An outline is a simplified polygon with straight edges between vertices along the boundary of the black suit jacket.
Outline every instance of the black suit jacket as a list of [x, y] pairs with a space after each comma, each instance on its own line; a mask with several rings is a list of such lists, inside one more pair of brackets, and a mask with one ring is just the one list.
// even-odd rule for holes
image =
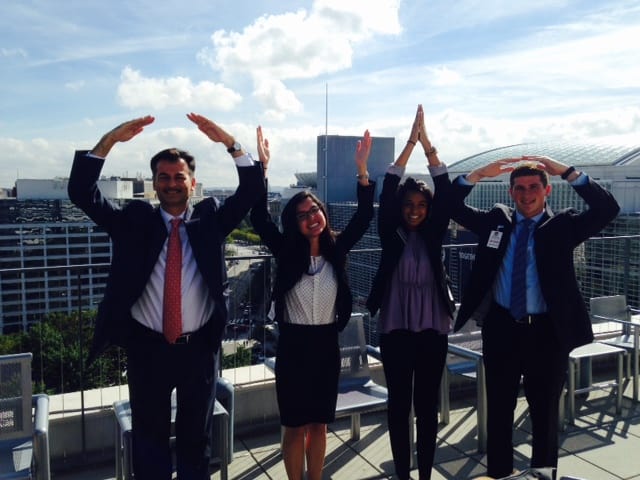
[[[394, 271], [397, 266], [406, 244], [406, 233], [403, 228], [400, 213], [402, 199], [397, 198], [397, 189], [401, 178], [396, 175], [387, 173], [384, 179], [383, 187], [380, 197], [380, 206], [378, 216], [378, 230], [382, 247], [380, 264], [374, 279], [371, 292], [367, 301], [367, 307], [373, 316], [377, 313], [384, 298]], [[428, 214], [427, 220], [422, 223], [417, 232], [424, 241], [433, 270], [437, 288], [436, 294], [440, 296], [452, 316], [455, 309], [453, 296], [449, 287], [449, 280], [442, 259], [442, 243], [449, 221], [449, 209], [447, 205], [447, 195], [450, 185], [448, 173], [433, 177], [435, 192]]]
[[[276, 321], [282, 321], [285, 305], [285, 295], [298, 281], [307, 270], [309, 265], [309, 255], [302, 258], [296, 258], [285, 243], [285, 238], [273, 221], [268, 211], [266, 193], [262, 199], [252, 208], [250, 217], [253, 226], [256, 231], [275, 257], [277, 264], [277, 270], [273, 293], [273, 300], [275, 304]], [[364, 234], [368, 228], [373, 215], [373, 198], [375, 190], [375, 182], [370, 182], [369, 186], [363, 187], [359, 183], [357, 189], [358, 205], [357, 210], [344, 230], [337, 235], [332, 264], [337, 277], [338, 287], [336, 302], [337, 327], [339, 331], [343, 330], [349, 321], [352, 310], [352, 295], [348, 282], [346, 271], [346, 257], [350, 250]]]
[[[90, 364], [108, 345], [126, 346], [133, 320], [130, 312], [131, 308], [143, 292], [167, 236], [167, 230], [158, 209], [141, 200], [130, 201], [125, 207], [121, 208], [104, 197], [97, 184], [104, 160], [88, 157], [86, 151], [78, 151], [75, 156], [69, 180], [68, 191], [71, 201], [80, 208], [99, 226], [105, 229], [111, 238], [113, 249], [111, 268], [103, 300], [99, 307], [93, 341], [88, 360]], [[191, 247], [199, 270], [215, 303], [215, 309], [209, 321], [213, 323], [211, 343], [214, 352], [218, 349], [227, 317], [227, 278], [224, 257], [224, 239], [245, 216], [252, 205], [264, 192], [262, 168], [257, 163], [255, 166], [238, 168], [240, 180], [238, 189], [221, 207], [215, 198], [207, 198], [195, 205], [190, 218], [185, 225]]]
[[[593, 341], [591, 322], [575, 275], [573, 251], [582, 242], [601, 231], [618, 213], [619, 207], [613, 196], [589, 178], [588, 184], [573, 187], [577, 194], [584, 199], [589, 208], [581, 213], [571, 208], [555, 214], [547, 207], [534, 232], [534, 239], [536, 262], [542, 294], [547, 305], [557, 339], [567, 352], [576, 347]], [[478, 246], [470, 279], [463, 295], [455, 326], [457, 332], [471, 317], [480, 323], [492, 320], [485, 315], [493, 298], [492, 289], [513, 229], [515, 213], [513, 208], [500, 204], [487, 211], [476, 209], [463, 203], [473, 187], [461, 184], [456, 179], [452, 184], [451, 196], [453, 209], [452, 219], [478, 235]], [[487, 244], [492, 231], [503, 231], [498, 248], [493, 248]]]

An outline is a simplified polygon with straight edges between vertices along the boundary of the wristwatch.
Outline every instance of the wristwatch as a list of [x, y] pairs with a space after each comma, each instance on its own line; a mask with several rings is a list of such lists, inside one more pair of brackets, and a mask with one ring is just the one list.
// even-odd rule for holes
[[240, 143], [236, 141], [234, 141], [233, 145], [227, 149], [228, 153], [232, 154], [243, 149]]

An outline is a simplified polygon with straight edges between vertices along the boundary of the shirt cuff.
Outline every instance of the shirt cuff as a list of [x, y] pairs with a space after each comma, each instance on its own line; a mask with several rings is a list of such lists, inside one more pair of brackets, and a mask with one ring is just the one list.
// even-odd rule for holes
[[466, 186], [471, 186], [475, 185], [475, 184], [467, 180], [466, 175], [462, 175], [458, 176], [456, 181], [460, 184]]
[[405, 172], [405, 167], [396, 166], [396, 165], [392, 163], [389, 166], [386, 173], [394, 175], [402, 178]]
[[255, 161], [250, 153], [246, 153], [242, 155], [234, 158], [237, 167], [250, 167], [256, 165], [256, 161]]
[[432, 177], [442, 175], [447, 173], [448, 171], [446, 166], [443, 162], [439, 165], [435, 166], [428, 165], [428, 169], [430, 174]]
[[86, 157], [102, 160], [105, 160], [105, 157], [98, 156], [90, 152], [89, 151], [86, 155]]
[[579, 172], [581, 173], [573, 180], [569, 182], [570, 185], [575, 186], [579, 186], [584, 185], [588, 183], [589, 179], [588, 175], [583, 172]]

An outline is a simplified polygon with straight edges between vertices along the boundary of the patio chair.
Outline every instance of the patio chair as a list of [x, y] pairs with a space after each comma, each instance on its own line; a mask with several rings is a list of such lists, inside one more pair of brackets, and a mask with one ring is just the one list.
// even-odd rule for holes
[[365, 339], [363, 320], [364, 316], [360, 312], [352, 315], [346, 327], [339, 335], [341, 358], [341, 368], [339, 380], [337, 405], [336, 410], [336, 417], [351, 416], [351, 440], [358, 440], [360, 436], [360, 414], [366, 413], [386, 408], [388, 395], [386, 387], [376, 384], [371, 378], [368, 361], [368, 353], [375, 354], [372, 347], [367, 346]]
[[450, 420], [450, 375], [458, 375], [476, 381], [476, 408], [478, 447], [478, 452], [483, 454], [486, 450], [487, 434], [487, 406], [485, 373], [482, 352], [482, 342], [479, 330], [457, 336], [455, 343], [450, 339], [448, 346], [448, 353], [449, 357], [445, 365], [440, 390], [440, 416], [442, 423], [448, 424]]
[[[358, 440], [360, 436], [360, 414], [387, 408], [387, 388], [377, 384], [371, 379], [368, 361], [368, 353], [379, 358], [379, 351], [366, 344], [365, 339], [362, 313], [354, 313], [345, 328], [339, 335], [341, 362], [336, 410], [336, 418], [351, 416], [351, 440]], [[275, 372], [276, 357], [267, 357], [264, 362], [267, 368]]]
[[[216, 400], [214, 405], [212, 431], [213, 449], [210, 463], [219, 463], [221, 480], [228, 480], [228, 465], [233, 459], [234, 417], [234, 387], [230, 381], [222, 377], [218, 377], [216, 387]], [[114, 413], [116, 418], [115, 427], [115, 480], [131, 480], [135, 478], [132, 466], [132, 433], [131, 412], [129, 400], [120, 400], [113, 403]], [[175, 389], [171, 398], [171, 415], [172, 425], [175, 420], [177, 406]]]
[[613, 295], [615, 296], [594, 297], [590, 299], [590, 312], [598, 342], [621, 348], [627, 351], [626, 377], [632, 379], [633, 391], [633, 400], [638, 401], [640, 326], [640, 310], [627, 306], [626, 295]]
[[50, 480], [50, 467], [48, 434], [49, 412], [49, 397], [43, 394], [32, 395], [31, 363], [32, 357], [31, 352], [0, 356], [0, 479], [27, 479]]

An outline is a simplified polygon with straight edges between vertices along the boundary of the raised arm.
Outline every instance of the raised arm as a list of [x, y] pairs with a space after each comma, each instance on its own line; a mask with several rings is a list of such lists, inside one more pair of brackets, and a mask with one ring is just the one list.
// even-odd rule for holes
[[426, 126], [424, 121], [424, 117], [421, 104], [419, 107], [420, 115], [419, 130], [420, 128], [419, 136], [419, 140], [422, 146], [429, 165], [430, 166], [440, 166], [441, 163], [438, 157], [438, 152], [429, 139], [426, 129]]
[[366, 130], [362, 139], [357, 142], [355, 156], [355, 162], [357, 170], [357, 178], [361, 186], [369, 186], [369, 176], [367, 166], [372, 144], [372, 139], [369, 130]]
[[572, 167], [570, 167], [563, 163], [546, 156], [539, 156], [535, 155], [533, 156], [525, 156], [521, 157], [522, 161], [530, 162], [532, 161], [541, 164], [550, 176], [560, 176], [565, 180], [570, 182], [576, 179], [581, 173], [581, 172]]
[[367, 164], [372, 144], [372, 140], [369, 130], [366, 130], [362, 138], [357, 144], [355, 154], [355, 161], [358, 172], [358, 178], [357, 193], [358, 203], [356, 211], [343, 231], [339, 234], [337, 243], [344, 253], [348, 252], [352, 247], [364, 234], [368, 228], [373, 215], [373, 198], [375, 190], [375, 182], [369, 182], [368, 173], [362, 173], [367, 171]]
[[214, 142], [223, 144], [235, 162], [239, 177], [239, 184], [234, 194], [227, 198], [218, 211], [218, 220], [220, 227], [220, 235], [225, 238], [240, 222], [246, 215], [250, 209], [265, 191], [264, 181], [260, 166], [242, 148], [236, 141], [234, 137], [219, 125], [205, 116], [190, 112], [186, 117], [192, 122], [210, 139]]
[[262, 165], [264, 173], [265, 178], [267, 177], [268, 163], [269, 165], [270, 157], [269, 143], [267, 139], [263, 137], [263, 134], [261, 126], [258, 126], [256, 130], [257, 138], [257, 148], [259, 159]]
[[422, 105], [419, 103], [416, 113], [409, 138], [400, 154], [394, 163], [395, 166], [403, 168], [407, 165], [410, 156], [419, 139], [421, 130], [424, 124], [424, 117]]
[[124, 122], [105, 134], [91, 151], [90, 154], [100, 157], [105, 158], [115, 144], [119, 142], [124, 142], [128, 141], [143, 131], [144, 127], [154, 122], [155, 118], [149, 115]]
[[[262, 241], [276, 257], [280, 253], [284, 237], [274, 222], [268, 209], [267, 196], [266, 190], [251, 208], [250, 217], [251, 223], [256, 233], [260, 236]], [[269, 144], [268, 140], [264, 138], [261, 126], [258, 126], [256, 130], [258, 156], [266, 179], [270, 157]]]
[[474, 184], [484, 178], [492, 178], [502, 174], [509, 173], [515, 169], [517, 163], [522, 162], [522, 157], [512, 158], [499, 159], [481, 167], [475, 169], [466, 175], [466, 180]]
[[[206, 117], [192, 112], [192, 113], [187, 114], [187, 118], [195, 124], [197, 125], [198, 129], [214, 142], [221, 143], [226, 147], [233, 158], [237, 158], [246, 154], [240, 145], [236, 143], [235, 138], [214, 122]], [[232, 152], [234, 146], [240, 147], [235, 150]]]

